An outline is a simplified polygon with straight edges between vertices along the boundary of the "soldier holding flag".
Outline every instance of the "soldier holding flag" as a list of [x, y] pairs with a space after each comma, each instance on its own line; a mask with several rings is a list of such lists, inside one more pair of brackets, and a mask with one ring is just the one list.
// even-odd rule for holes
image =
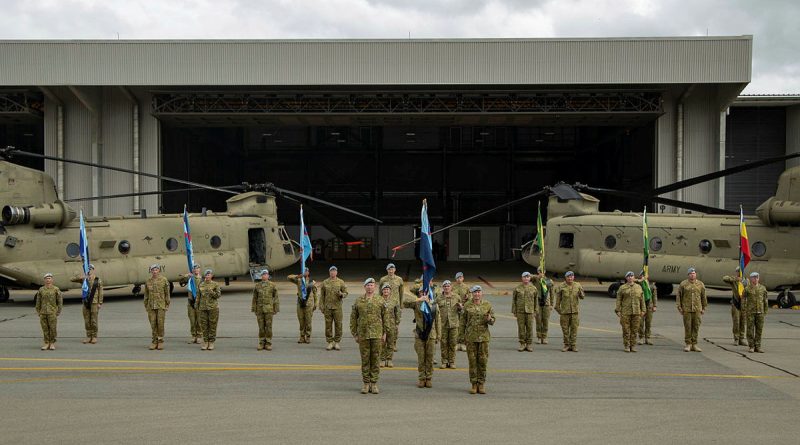
[[312, 257], [313, 249], [307, 229], [304, 222], [302, 204], [300, 207], [300, 220], [301, 274], [297, 275], [292, 274], [287, 277], [289, 281], [297, 285], [297, 314], [300, 332], [298, 343], [310, 343], [312, 324], [313, 311], [317, 309], [318, 299], [316, 283], [310, 277], [310, 270], [307, 268], [306, 261]]
[[[196, 306], [196, 301], [195, 297], [189, 289], [187, 300], [187, 313], [189, 321], [191, 339], [187, 342], [190, 344], [199, 344], [203, 333], [200, 324], [199, 312]], [[181, 277], [179, 283], [182, 286], [188, 285], [189, 281], [193, 279], [195, 286], [198, 290], [203, 278], [201, 275], [201, 268], [199, 264], [194, 264], [192, 270], [192, 274], [186, 274]]]
[[71, 282], [78, 282], [82, 283], [82, 299], [83, 305], [82, 312], [85, 324], [86, 338], [81, 342], [84, 344], [96, 344], [98, 332], [98, 320], [99, 310], [103, 302], [103, 289], [102, 282], [95, 274], [95, 269], [94, 265], [90, 264], [89, 255], [88, 239], [83, 214], [81, 209], [79, 219], [79, 246], [83, 269], [81, 274], [72, 278]]

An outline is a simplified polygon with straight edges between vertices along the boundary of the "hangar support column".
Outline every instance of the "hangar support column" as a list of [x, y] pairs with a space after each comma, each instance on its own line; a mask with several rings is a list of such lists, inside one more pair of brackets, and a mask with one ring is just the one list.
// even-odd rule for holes
[[[786, 113], [786, 154], [796, 153], [800, 152], [800, 105], [793, 105], [795, 106], [788, 107]], [[800, 159], [796, 158], [786, 161], [786, 167], [789, 168], [797, 166], [800, 166]]]

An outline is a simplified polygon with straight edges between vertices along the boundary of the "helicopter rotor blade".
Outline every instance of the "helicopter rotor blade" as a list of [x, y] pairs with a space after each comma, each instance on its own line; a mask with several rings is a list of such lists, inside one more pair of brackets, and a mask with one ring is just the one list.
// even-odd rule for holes
[[348, 244], [352, 244], [361, 243], [355, 237], [337, 224], [331, 219], [321, 212], [301, 201], [292, 197], [280, 195], [280, 197], [298, 208], [302, 204], [305, 211], [311, 218], [311, 221], [323, 226], [334, 235], [343, 241]]
[[[172, 189], [157, 191], [153, 191], [130, 193], [106, 195], [91, 197], [65, 199], [64, 202], [73, 202], [88, 201], [106, 199], [113, 199], [138, 196], [144, 196], [171, 193], [186, 192], [204, 190], [206, 188], [196, 187], [192, 187], [188, 188]], [[227, 189], [241, 187], [237, 185], [238, 186], [224, 186], [219, 188], [225, 188]]]
[[578, 184], [575, 188], [585, 190], [589, 192], [617, 196], [632, 199], [637, 199], [646, 202], [656, 202], [677, 207], [709, 214], [722, 214], [735, 215], [739, 213], [724, 209], [683, 201], [657, 196], [651, 196], [634, 192], [612, 189], [596, 187], [592, 187]]
[[384, 223], [381, 220], [365, 214], [339, 205], [325, 200], [308, 195], [275, 186], [274, 184], [269, 184], [268, 188], [281, 195], [287, 195], [304, 200], [311, 201], [331, 207], [348, 213], [356, 215], [377, 223]]
[[793, 158], [800, 157], [800, 152], [787, 155], [769, 158], [729, 168], [716, 172], [691, 178], [668, 185], [654, 189], [650, 193], [653, 195], [659, 195], [681, 189], [691, 186], [737, 173], [760, 167], [769, 164], [788, 160]]

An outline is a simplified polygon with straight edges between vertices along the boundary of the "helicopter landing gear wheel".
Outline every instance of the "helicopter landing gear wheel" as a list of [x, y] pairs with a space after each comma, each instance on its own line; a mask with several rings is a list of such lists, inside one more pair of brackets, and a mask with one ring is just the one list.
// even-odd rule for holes
[[665, 283], [656, 283], [656, 286], [657, 294], [659, 297], [672, 295], [674, 288], [673, 284]]
[[611, 298], [616, 298], [618, 290], [622, 283], [616, 282], [610, 285], [608, 289], [608, 296]]
[[10, 294], [8, 287], [4, 286], [0, 286], [0, 303], [8, 302]]
[[786, 289], [780, 292], [776, 300], [779, 307], [784, 309], [793, 307], [798, 303], [795, 296], [790, 290]]
[[138, 297], [141, 293], [141, 285], [137, 285], [139, 284], [133, 286], [132, 291], [133, 296], [134, 296]]

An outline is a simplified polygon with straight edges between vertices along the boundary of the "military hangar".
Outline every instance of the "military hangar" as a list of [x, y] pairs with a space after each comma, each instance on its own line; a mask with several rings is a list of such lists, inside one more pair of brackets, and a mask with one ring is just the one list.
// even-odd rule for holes
[[[732, 138], [748, 139], [749, 134], [731, 133], [729, 109], [751, 78], [752, 36], [714, 37], [567, 39], [136, 41], [0, 41], [0, 146], [10, 145], [50, 155], [86, 160], [215, 185], [272, 182], [282, 187], [326, 199], [384, 220], [379, 227], [347, 214], [320, 208], [354, 235], [372, 239], [369, 256], [387, 258], [393, 245], [409, 239], [418, 221], [421, 197], [429, 199], [431, 224], [439, 227], [563, 180], [619, 189], [647, 189], [724, 168]], [[481, 260], [505, 259], [529, 236], [536, 217], [534, 201], [443, 234], [441, 257]], [[70, 198], [183, 188], [176, 184], [80, 166], [19, 159], [54, 175], [61, 197]], [[83, 202], [84, 211], [97, 215], [178, 212], [186, 202], [191, 210], [224, 210], [226, 195], [204, 190]], [[725, 187], [724, 181], [715, 181], [673, 193], [675, 198], [730, 208], [753, 189]], [[795, 105], [783, 113], [786, 151], [796, 151], [800, 142], [788, 138], [800, 125], [800, 114]], [[289, 225], [298, 224], [295, 208], [279, 200], [281, 219]], [[602, 209], [629, 209], [633, 203], [603, 198]], [[764, 177], [760, 193], [772, 193], [776, 178]], [[312, 238], [328, 238], [329, 233], [311, 221]], [[737, 151], [758, 157], [760, 152], [739, 143]], [[400, 251], [398, 258], [409, 258], [414, 251]]]

